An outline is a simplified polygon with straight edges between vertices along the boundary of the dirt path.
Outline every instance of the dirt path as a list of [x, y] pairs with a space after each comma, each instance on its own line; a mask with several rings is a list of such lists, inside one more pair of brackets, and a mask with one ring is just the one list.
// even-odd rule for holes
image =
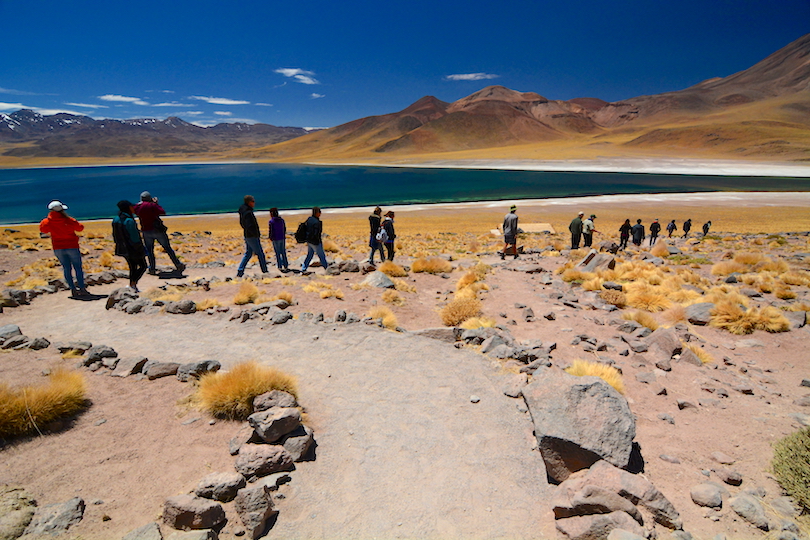
[[[538, 453], [531, 451], [532, 429], [528, 415], [517, 410], [517, 401], [503, 396], [498, 368], [483, 357], [434, 340], [403, 335], [360, 324], [341, 326], [294, 321], [262, 331], [253, 321], [242, 324], [207, 316], [131, 315], [105, 310], [103, 302], [72, 302], [62, 294], [37, 298], [35, 305], [18, 308], [0, 316], [0, 322], [18, 324], [27, 335], [59, 340], [81, 339], [114, 347], [121, 356], [142, 355], [160, 360], [186, 362], [214, 357], [226, 367], [242, 360], [257, 359], [298, 376], [301, 403], [305, 405], [318, 442], [317, 460], [300, 465], [279, 504], [280, 516], [268, 538], [535, 538], [554, 534], [544, 467]], [[162, 500], [155, 499], [152, 514], [142, 516], [144, 524], [159, 512]], [[481, 400], [472, 404], [473, 395]]]

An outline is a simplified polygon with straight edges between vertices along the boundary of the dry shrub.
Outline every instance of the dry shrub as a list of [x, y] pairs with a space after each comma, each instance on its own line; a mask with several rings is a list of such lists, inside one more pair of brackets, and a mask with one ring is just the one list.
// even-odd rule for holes
[[325, 252], [338, 253], [340, 250], [339, 246], [335, 242], [330, 239], [323, 239], [322, 246]]
[[477, 297], [456, 296], [445, 307], [441, 309], [439, 313], [444, 325], [449, 326], [455, 326], [470, 318], [480, 316], [482, 307], [481, 302]]
[[437, 257], [431, 257], [429, 258], [420, 258], [414, 261], [411, 267], [412, 271], [418, 273], [425, 273], [436, 274], [452, 272], [453, 268], [452, 264], [447, 260]]
[[233, 301], [235, 305], [243, 305], [255, 302], [259, 295], [259, 290], [252, 282], [243, 282], [240, 286], [239, 290]]
[[398, 291], [394, 289], [386, 289], [382, 294], [382, 300], [387, 303], [392, 305], [399, 306], [404, 305], [405, 301], [400, 295]]
[[636, 287], [627, 292], [627, 301], [628, 305], [634, 308], [650, 312], [660, 312], [670, 307], [671, 303], [665, 294], [656, 289], [645, 287]]
[[408, 274], [401, 266], [391, 261], [386, 261], [378, 266], [378, 270], [384, 273], [390, 277], [406, 277]]
[[473, 271], [467, 271], [458, 281], [456, 285], [456, 290], [461, 290], [471, 285], [479, 280], [478, 274]]
[[344, 299], [344, 293], [339, 289], [330, 288], [328, 289], [324, 289], [320, 291], [319, 295], [321, 299], [334, 298], [340, 300]]
[[686, 321], [686, 311], [684, 305], [675, 305], [662, 313], [662, 318], [671, 324], [675, 324]]
[[770, 293], [774, 291], [775, 286], [773, 281], [769, 279], [762, 279], [758, 284], [758, 288], [761, 292], [766, 293]]
[[664, 258], [669, 256], [669, 251], [664, 243], [656, 243], [654, 247], [649, 251], [653, 256], [658, 257]]
[[648, 313], [641, 311], [637, 311], [633, 313], [625, 313], [622, 315], [622, 319], [635, 321], [643, 326], [648, 328], [653, 331], [657, 329], [659, 325], [655, 319]]
[[86, 407], [85, 395], [87, 382], [81, 373], [58, 368], [51, 373], [46, 384], [17, 388], [13, 388], [4, 383], [0, 383], [0, 438], [14, 437], [37, 431], [43, 426], [58, 419], [70, 417]]
[[478, 276], [479, 280], [483, 280], [486, 276], [488, 274], [492, 272], [493, 268], [492, 266], [481, 262], [478, 262], [472, 269]]
[[606, 364], [577, 359], [565, 371], [570, 374], [576, 376], [592, 376], [600, 378], [606, 382], [621, 394], [626, 393], [621, 375], [617, 369]]
[[771, 465], [778, 482], [793, 499], [806, 510], [810, 510], [810, 455], [810, 426], [788, 435], [774, 443], [774, 453]]
[[290, 292], [286, 291], [282, 291], [272, 297], [272, 300], [285, 300], [288, 304], [292, 305], [294, 297]]
[[217, 299], [211, 298], [206, 298], [196, 303], [196, 311], [204, 311], [210, 308], [218, 307], [222, 305]]
[[113, 266], [115, 261], [112, 252], [106, 251], [99, 256], [98, 261], [99, 265], [109, 268]]
[[253, 411], [253, 401], [255, 397], [275, 389], [287, 392], [297, 397], [297, 383], [296, 378], [271, 367], [261, 365], [255, 361], [251, 361], [238, 364], [229, 371], [205, 374], [200, 378], [196, 398], [200, 404], [201, 408], [216, 417], [240, 420], [246, 419]]
[[394, 282], [396, 290], [401, 292], [414, 293], [418, 292], [415, 286], [410, 284], [404, 280], [400, 279], [393, 279], [392, 281]]
[[752, 266], [760, 263], [766, 260], [766, 257], [762, 254], [758, 252], [742, 252], [735, 254], [733, 260], [738, 263]]
[[702, 295], [695, 291], [682, 288], [678, 288], [673, 290], [671, 289], [666, 291], [667, 298], [678, 304], [687, 305], [700, 301], [702, 299]]
[[368, 312], [367, 316], [376, 320], [381, 319], [383, 326], [389, 329], [396, 329], [398, 326], [398, 322], [396, 316], [390, 308], [383, 306], [375, 306]]
[[688, 349], [696, 355], [704, 365], [705, 364], [714, 362], [714, 358], [703, 348], [693, 343], [682, 343], [684, 350]]
[[479, 317], [472, 317], [464, 321], [460, 324], [460, 328], [465, 329], [474, 330], [472, 329], [495, 327], [497, 322], [494, 318], [483, 316]]
[[724, 329], [735, 335], [749, 334], [756, 330], [762, 330], [772, 333], [789, 331], [790, 323], [778, 309], [770, 306], [760, 309], [754, 308], [746, 309], [739, 304], [728, 301], [717, 302], [711, 312], [712, 317], [710, 321], [711, 326]]
[[569, 268], [562, 273], [562, 280], [566, 282], [582, 282], [593, 279], [597, 276], [593, 273], [587, 272], [583, 272], [574, 268]]
[[711, 274], [720, 276], [729, 275], [733, 273], [744, 273], [749, 271], [749, 269], [746, 265], [734, 260], [730, 261], [722, 261], [713, 265], [711, 269]]
[[33, 289], [47, 285], [47, 282], [43, 279], [36, 277], [27, 277], [19, 287], [24, 290], [29, 290]]
[[776, 289], [775, 289], [774, 293], [776, 297], [780, 299], [787, 300], [795, 299], [798, 295], [788, 287], [781, 287]]
[[784, 273], [789, 270], [789, 265], [785, 261], [781, 260], [775, 260], [767, 259], [766, 261], [756, 266], [756, 270], [762, 272], [767, 272]]
[[602, 278], [598, 277], [593, 277], [595, 278], [582, 282], [581, 286], [584, 290], [593, 291], [602, 291], [602, 286], [604, 282]]
[[747, 296], [741, 294], [736, 288], [727, 286], [713, 287], [706, 293], [704, 301], [717, 304], [723, 302], [730, 302], [736, 304], [740, 304], [745, 307], [748, 307], [750, 300]]
[[786, 285], [793, 286], [810, 286], [810, 273], [803, 271], [793, 271], [784, 273], [780, 277], [781, 281]]
[[803, 302], [799, 302], [801, 303], [796, 303], [784, 308], [787, 311], [794, 312], [803, 311], [810, 312], [810, 304]]
[[605, 302], [609, 304], [615, 305], [617, 307], [622, 308], [627, 305], [627, 298], [624, 292], [613, 289], [610, 289], [601, 291], [599, 295], [601, 299]]

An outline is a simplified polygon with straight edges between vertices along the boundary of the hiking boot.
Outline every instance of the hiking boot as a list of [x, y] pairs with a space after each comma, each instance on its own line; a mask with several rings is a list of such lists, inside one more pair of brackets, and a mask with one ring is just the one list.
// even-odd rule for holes
[[505, 253], [501, 252], [499, 254], [501, 260], [505, 260]]
[[180, 263], [176, 268], [177, 272], [181, 273], [186, 269], [186, 265], [182, 263]]
[[158, 273], [156, 269], [149, 269], [147, 273], [150, 275], [157, 275]]

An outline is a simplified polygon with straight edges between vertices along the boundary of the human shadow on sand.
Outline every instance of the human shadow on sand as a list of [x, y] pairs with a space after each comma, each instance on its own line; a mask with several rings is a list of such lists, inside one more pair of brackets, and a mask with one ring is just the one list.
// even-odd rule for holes
[[91, 301], [106, 299], [109, 295], [87, 294], [88, 295], [76, 296], [69, 296], [68, 298], [72, 300], [80, 301], [84, 302]]

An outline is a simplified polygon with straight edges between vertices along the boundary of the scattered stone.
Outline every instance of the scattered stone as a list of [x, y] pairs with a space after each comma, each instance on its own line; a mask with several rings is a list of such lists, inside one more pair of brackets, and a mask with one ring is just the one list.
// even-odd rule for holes
[[545, 369], [542, 377], [535, 377], [532, 383], [523, 388], [523, 395], [532, 417], [539, 449], [546, 464], [548, 476], [557, 481], [563, 481], [573, 472], [589, 467], [601, 458], [618, 467], [626, 467], [629, 462], [635, 430], [635, 419], [624, 397], [601, 379], [594, 377], [576, 377], [554, 368]]
[[87, 366], [93, 363], [101, 361], [105, 358], [115, 358], [119, 355], [115, 350], [108, 346], [104, 345], [96, 345], [87, 350], [85, 359], [84, 360], [84, 365]]
[[480, 402], [480, 397], [476, 396], [477, 395], [472, 395], [470, 398], [470, 402], [475, 404]]
[[254, 412], [262, 412], [274, 407], [288, 408], [289, 407], [297, 407], [298, 403], [293, 395], [280, 390], [272, 390], [254, 398], [253, 403], [253, 408]]
[[551, 312], [547, 312], [547, 313], [543, 315], [544, 318], [551, 321], [556, 320], [556, 313], [552, 311]]
[[76, 497], [63, 503], [57, 503], [38, 508], [26, 529], [24, 535], [35, 537], [42, 535], [57, 535], [65, 532], [73, 525], [77, 524], [82, 520], [85, 507], [83, 499]]
[[120, 359], [116, 365], [111, 375], [117, 377], [126, 377], [133, 374], [140, 373], [143, 367], [148, 360], [146, 357], [132, 357], [128, 358]]
[[268, 475], [277, 472], [293, 470], [294, 466], [292, 458], [287, 450], [280, 445], [258, 444], [244, 444], [240, 449], [235, 465], [236, 471], [249, 479]]
[[642, 383], [649, 384], [654, 383], [656, 380], [655, 374], [651, 372], [640, 372], [635, 375], [636, 379], [637, 380]]
[[301, 425], [301, 413], [297, 408], [289, 407], [274, 407], [264, 411], [258, 412], [251, 414], [248, 418], [248, 423], [263, 440], [269, 443], [273, 443], [279, 440], [283, 436], [291, 432]]
[[730, 465], [736, 462], [736, 459], [728, 455], [718, 451], [719, 452], [714, 452], [710, 455], [711, 459], [718, 463], [726, 465]]
[[556, 519], [595, 514], [605, 514], [616, 511], [625, 512], [637, 522], [643, 525], [643, 519], [640, 512], [631, 501], [611, 491], [598, 486], [586, 485], [574, 493], [567, 489], [560, 490], [560, 496], [555, 498], [553, 505], [553, 511]]
[[214, 528], [226, 519], [224, 508], [219, 503], [190, 494], [184, 494], [168, 498], [164, 503], [163, 516], [164, 523], [176, 529], [183, 530]]
[[658, 457], [664, 461], [674, 464], [679, 464], [681, 463], [679, 459], [677, 457], [666, 454], [662, 454]]
[[213, 473], [206, 476], [200, 481], [194, 491], [197, 496], [224, 502], [229, 502], [235, 498], [239, 489], [245, 488], [246, 482], [244, 476], [235, 472], [233, 473], [223, 472], [221, 473]]
[[257, 486], [240, 489], [235, 500], [235, 509], [246, 530], [248, 538], [255, 540], [263, 535], [269, 519], [279, 513], [275, 509], [272, 501], [271, 492], [266, 486]]
[[437, 328], [430, 328], [414, 331], [412, 335], [416, 335], [450, 343], [455, 343], [461, 336], [461, 329], [454, 327], [441, 327]]
[[43, 337], [39, 337], [30, 341], [27, 346], [29, 349], [36, 350], [40, 350], [50, 347], [50, 341]]
[[287, 450], [294, 462], [299, 462], [305, 460], [314, 442], [314, 438], [312, 429], [304, 425], [299, 425], [298, 427], [286, 435], [280, 440], [280, 444]]
[[245, 424], [229, 442], [229, 453], [232, 455], [237, 455], [244, 444], [253, 443], [260, 443], [264, 441], [258, 436], [253, 428]]
[[702, 366], [703, 364], [701, 360], [692, 350], [688, 349], [684, 349], [680, 354], [679, 358], [679, 362], [682, 362], [698, 366]]
[[700, 326], [704, 326], [710, 323], [711, 317], [711, 312], [715, 307], [714, 303], [706, 302], [701, 302], [685, 307], [685, 317], [689, 323]]
[[727, 484], [735, 486], [740, 486], [743, 480], [741, 474], [737, 471], [726, 468], [721, 467], [713, 470], [721, 480]]
[[159, 378], [176, 375], [180, 366], [180, 363], [166, 362], [155, 362], [147, 366], [145, 373], [149, 380], [153, 380]]
[[215, 360], [206, 360], [202, 361], [185, 364], [179, 366], [176, 373], [177, 379], [181, 382], [187, 382], [191, 380], [199, 379], [203, 374], [217, 372], [221, 367], [220, 362]]
[[605, 514], [599, 514], [579, 516], [556, 520], [555, 526], [562, 539], [583, 540], [607, 538], [611, 530], [620, 529], [627, 531], [644, 538], [644, 529], [640, 526], [627, 513], [618, 511]]
[[675, 422], [672, 416], [668, 414], [664, 413], [659, 413], [658, 416], [659, 419], [667, 422], [674, 425]]
[[762, 530], [769, 531], [769, 524], [764, 509], [759, 501], [753, 497], [746, 495], [739, 495], [729, 500], [729, 504], [735, 513], [753, 525]]
[[121, 540], [163, 540], [159, 527], [154, 521], [143, 526], [131, 531], [124, 536]]
[[205, 529], [201, 530], [182, 532], [178, 531], [174, 532], [167, 537], [166, 540], [218, 540], [218, 535], [215, 530]]
[[271, 320], [272, 324], [277, 325], [283, 324], [287, 322], [293, 318], [292, 312], [284, 311], [277, 311], [272, 315]]
[[135, 291], [128, 287], [123, 287], [114, 290], [107, 298], [106, 303], [106, 309], [118, 308], [120, 304], [125, 304], [138, 298], [138, 295]]
[[378, 271], [373, 271], [365, 278], [361, 285], [367, 285], [372, 287], [385, 288], [395, 288], [395, 284], [387, 275], [382, 272]]
[[717, 508], [722, 508], [722, 491], [715, 485], [711, 483], [703, 483], [691, 488], [690, 495], [694, 503], [702, 507]]
[[20, 487], [14, 487], [5, 485], [0, 487], [0, 539], [5, 540], [12, 540], [21, 536], [31, 521], [36, 511], [36, 501], [32, 495]]
[[652, 350], [657, 347], [662, 353], [670, 358], [675, 354], [681, 353], [682, 348], [681, 341], [674, 329], [670, 328], [660, 327], [647, 336], [646, 341]]
[[757, 347], [764, 348], [765, 344], [760, 340], [752, 338], [736, 341], [735, 344], [736, 348], [753, 348]]
[[801, 387], [810, 387], [810, 379], [803, 379], [800, 384]]
[[685, 400], [677, 400], [677, 405], [680, 410], [683, 410], [689, 408], [697, 409], [699, 407], [693, 403], [689, 401]]

